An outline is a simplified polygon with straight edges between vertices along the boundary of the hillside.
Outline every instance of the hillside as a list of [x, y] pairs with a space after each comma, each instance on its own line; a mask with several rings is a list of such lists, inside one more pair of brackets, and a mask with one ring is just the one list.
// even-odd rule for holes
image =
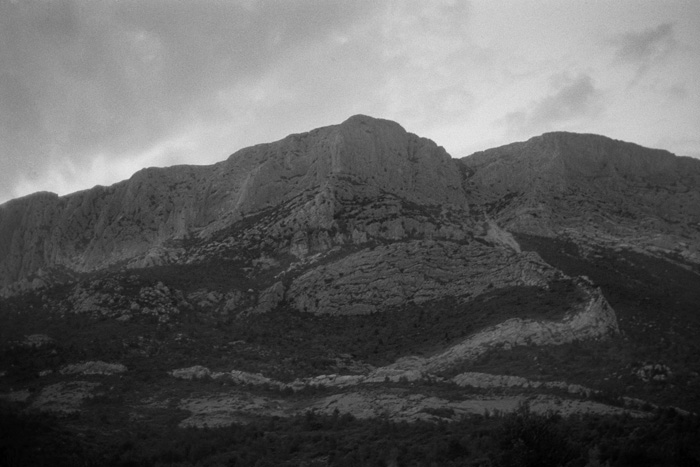
[[[452, 159], [433, 142], [408, 133], [396, 123], [356, 116], [339, 125], [318, 129], [306, 134], [292, 135], [280, 141], [240, 150], [225, 161], [211, 166], [179, 166], [162, 169], [144, 169], [128, 180], [109, 187], [98, 187], [63, 197], [42, 193], [7, 202], [0, 210], [0, 286], [59, 269], [75, 273], [94, 272], [116, 264], [131, 266], [150, 265], [169, 261], [182, 252], [174, 245], [180, 240], [192, 238], [204, 241], [253, 214], [259, 215], [274, 208], [282, 217], [290, 216], [288, 227], [276, 224], [275, 241], [290, 243], [292, 234], [307, 229], [328, 231], [338, 227], [333, 218], [346, 203], [360, 204], [381, 197], [395, 203], [398, 197], [405, 203], [430, 204], [461, 209], [467, 206]], [[398, 207], [394, 205], [381, 208], [396, 211]]]
[[[432, 141], [407, 132], [398, 123], [356, 115], [342, 123], [241, 150], [216, 165], [143, 169], [127, 181], [64, 196], [40, 193], [0, 205], [0, 397], [10, 404], [8, 411], [61, 417], [56, 425], [93, 441], [124, 466], [130, 458], [153, 464], [145, 448], [133, 433], [145, 431], [165, 445], [191, 427], [239, 427], [282, 422], [282, 438], [306, 419], [309, 433], [364, 422], [456, 424], [494, 414], [513, 414], [509, 423], [540, 423], [552, 410], [568, 420], [593, 417], [663, 425], [669, 412], [691, 424], [700, 408], [699, 344], [700, 260], [700, 162], [594, 135], [553, 133], [455, 160]], [[571, 459], [586, 459], [593, 442], [589, 436]], [[496, 445], [469, 454], [456, 448], [451, 459], [499, 449]], [[610, 461], [623, 454], [612, 449], [602, 456]], [[501, 422], [487, 423], [495, 438]]]
[[464, 188], [474, 206], [495, 219], [510, 231], [549, 236], [567, 236], [578, 242], [604, 243], [613, 247], [623, 244], [641, 251], [652, 252], [667, 256], [676, 256], [697, 265], [700, 259], [700, 161], [686, 157], [677, 157], [665, 151], [646, 148], [596, 135], [561, 133], [545, 134], [522, 143], [516, 143], [474, 154], [460, 160], [466, 176]]

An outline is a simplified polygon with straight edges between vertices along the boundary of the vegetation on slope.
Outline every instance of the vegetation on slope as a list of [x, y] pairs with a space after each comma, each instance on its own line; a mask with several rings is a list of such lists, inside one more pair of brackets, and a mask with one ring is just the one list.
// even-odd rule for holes
[[[235, 369], [263, 373], [267, 376], [287, 380], [324, 373], [345, 372], [336, 366], [338, 357], [383, 366], [405, 355], [425, 355], [440, 350], [474, 332], [512, 317], [543, 319], [557, 319], [576, 302], [585, 299], [574, 284], [568, 281], [553, 282], [549, 289], [522, 286], [491, 291], [465, 303], [455, 299], [405, 305], [386, 312], [359, 316], [318, 316], [296, 311], [283, 306], [271, 312], [238, 318], [186, 309], [164, 325], [151, 316], [139, 316], [123, 322], [112, 318], [67, 314], [62, 317], [47, 310], [26, 311], [32, 300], [8, 301], [0, 315], [6, 345], [0, 349], [0, 364], [9, 370], [9, 376], [22, 374], [29, 378], [44, 369], [56, 369], [61, 365], [87, 359], [121, 362], [131, 368], [164, 372], [174, 368], [199, 364], [218, 370]], [[36, 332], [56, 338], [53, 348], [27, 349], [11, 343]]]
[[[534, 349], [526, 350], [531, 356], [549, 359], [548, 369], [559, 367], [555, 377], [572, 376], [576, 379], [577, 368], [584, 371], [579, 377], [593, 379], [591, 368], [606, 368], [610, 378], [616, 371], [621, 378], [615, 382], [611, 380], [604, 382], [620, 393], [655, 401], [660, 404], [681, 405], [693, 411], [700, 411], [700, 343], [697, 338], [700, 333], [700, 314], [697, 307], [700, 302], [700, 276], [689, 267], [685, 267], [679, 263], [623, 249], [612, 250], [598, 247], [585, 251], [571, 241], [518, 234], [517, 239], [523, 249], [537, 251], [544, 260], [570, 275], [586, 275], [603, 290], [605, 297], [617, 313], [622, 337], [612, 342], [590, 345], [578, 344], [549, 349], [544, 352]], [[673, 371], [673, 378], [661, 383], [643, 383], [637, 378], [629, 378], [632, 369], [648, 362], [666, 365]]]
[[640, 420], [625, 416], [583, 416], [564, 418], [554, 414], [538, 415], [524, 410], [504, 416], [479, 416], [455, 423], [402, 423], [379, 419], [360, 420], [348, 415], [322, 416], [309, 412], [302, 416], [284, 419], [274, 417], [261, 419], [245, 425], [235, 424], [230, 427], [204, 430], [142, 425], [117, 433], [104, 433], [97, 429], [79, 429], [77, 423], [67, 427], [51, 417], [17, 413], [8, 406], [0, 404], [0, 464], [10, 467], [32, 465], [73, 466], [109, 465], [118, 466], [380, 466], [456, 466], [469, 465], [522, 466], [648, 466], [657, 465], [696, 466], [700, 461], [700, 448], [697, 443], [700, 421], [697, 417], [683, 417], [670, 410], [657, 412], [652, 420]]

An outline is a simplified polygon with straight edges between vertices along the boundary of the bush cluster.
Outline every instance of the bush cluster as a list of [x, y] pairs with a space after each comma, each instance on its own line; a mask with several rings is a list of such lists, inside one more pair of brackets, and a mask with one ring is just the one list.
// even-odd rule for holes
[[453, 423], [395, 422], [384, 419], [361, 420], [337, 413], [324, 417], [311, 412], [292, 418], [266, 418], [249, 423], [214, 429], [189, 429], [137, 426], [108, 437], [95, 432], [77, 436], [59, 425], [56, 420], [40, 416], [13, 412], [6, 406], [0, 406], [0, 466], [40, 465], [189, 466], [360, 466], [452, 466], [475, 465], [516, 466], [646, 466], [659, 465], [700, 466], [700, 447], [697, 442], [700, 426], [698, 417], [682, 416], [671, 410], [660, 411], [650, 420], [635, 419], [627, 416], [582, 416], [566, 418], [551, 414], [541, 415], [522, 410], [502, 417], [474, 417]]

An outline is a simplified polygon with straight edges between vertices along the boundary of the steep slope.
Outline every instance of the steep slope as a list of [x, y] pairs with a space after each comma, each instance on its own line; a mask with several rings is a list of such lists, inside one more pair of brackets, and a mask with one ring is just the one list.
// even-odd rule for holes
[[700, 161], [691, 158], [677, 157], [665, 151], [646, 148], [596, 135], [576, 134], [559, 132], [545, 134], [526, 141], [484, 151], [461, 159], [465, 179], [464, 186], [476, 208], [484, 211], [512, 231], [552, 237], [564, 234], [582, 241], [605, 242], [610, 246], [626, 244], [645, 251], [659, 251], [680, 256], [695, 263], [700, 262]]
[[[415, 304], [423, 307], [448, 298], [463, 303], [486, 292], [514, 287], [548, 288], [550, 282], [564, 277], [534, 254], [521, 252], [515, 239], [495, 223], [473, 216], [462, 188], [457, 162], [431, 141], [410, 134], [394, 122], [356, 115], [343, 123], [239, 151], [224, 162], [206, 167], [183, 166], [141, 171], [127, 181], [66, 196], [39, 195], [10, 202], [1, 210], [8, 226], [3, 233], [10, 246], [2, 259], [7, 296], [33, 287], [46, 288], [58, 280], [72, 285], [74, 291], [52, 306], [62, 313], [89, 313], [121, 317], [152, 313], [162, 320], [184, 308], [235, 315], [266, 312], [281, 306], [319, 314], [365, 314]], [[129, 270], [164, 281], [166, 289], [150, 286], [123, 293], [120, 283], [129, 284]], [[111, 277], [106, 281], [90, 279], [97, 273]]]
[[[128, 180], [109, 187], [99, 187], [62, 197], [43, 193], [11, 201], [0, 207], [0, 287], [31, 278], [59, 269], [74, 273], [89, 272], [120, 264], [143, 265], [173, 261], [183, 250], [171, 248], [174, 241], [186, 238], [206, 239], [247, 217], [271, 208], [288, 207], [286, 214], [294, 214], [297, 229], [323, 227], [327, 230], [333, 227], [338, 204], [350, 198], [375, 198], [380, 194], [397, 197], [409, 203], [438, 205], [462, 210], [466, 205], [454, 161], [432, 141], [408, 133], [396, 123], [363, 116], [355, 116], [340, 124], [241, 150], [225, 161], [211, 166], [179, 166], [162, 169], [151, 168], [140, 171]], [[304, 209], [303, 217], [291, 210]]]
[[[0, 300], [0, 399], [27, 413], [75, 414], [64, 421], [72, 430], [108, 445], [126, 433], [159, 433], [148, 442], [181, 434], [180, 427], [211, 427], [268, 422], [258, 438], [302, 415], [307, 432], [315, 435], [326, 413], [336, 428], [355, 417], [385, 420], [458, 422], [473, 417], [475, 427], [500, 421], [488, 413], [542, 413], [614, 415], [650, 418], [657, 405], [696, 411], [700, 408], [698, 274], [693, 271], [693, 257], [698, 183], [695, 162], [594, 135], [551, 134], [455, 161], [433, 142], [411, 134], [393, 122], [357, 115], [342, 123], [241, 150], [217, 165], [143, 170], [124, 182], [62, 197], [45, 193], [15, 200], [0, 207], [0, 278], [5, 288]], [[112, 449], [122, 462], [129, 462], [129, 444], [118, 442]], [[682, 409], [667, 409], [663, 414], [681, 419]]]
[[[449, 299], [458, 308], [485, 294], [514, 289], [525, 294], [549, 288], [554, 281], [572, 281], [533, 253], [522, 253], [516, 240], [494, 222], [472, 214], [464, 191], [458, 163], [433, 142], [409, 133], [394, 122], [357, 115], [342, 123], [239, 151], [224, 162], [206, 167], [183, 166], [141, 171], [127, 181], [66, 196], [39, 195], [14, 201], [1, 208], [8, 247], [0, 261], [4, 269], [5, 295], [12, 296], [32, 288], [47, 291], [60, 282], [66, 285], [46, 307], [63, 316], [74, 313], [128, 319], [153, 315], [162, 324], [185, 310], [236, 317], [282, 309], [331, 315], [353, 315], [396, 310], [411, 305], [425, 310]], [[578, 280], [556, 317], [561, 319], [578, 294], [601, 296], [599, 291]]]
[[[679, 380], [688, 378], [685, 384], [694, 385], [700, 349], [697, 340], [700, 324], [697, 305], [700, 301], [700, 161], [599, 136], [564, 133], [550, 133], [526, 141], [477, 153], [461, 160], [465, 186], [473, 209], [485, 213], [511, 231], [523, 250], [536, 252], [548, 263], [573, 276], [584, 275], [600, 287], [617, 314], [620, 330], [631, 345], [623, 351], [638, 361], [654, 362], [664, 368], [672, 368]], [[673, 394], [670, 388], [657, 386], [639, 394], [647, 397], [665, 392], [667, 400], [686, 396], [683, 390]], [[555, 357], [568, 371], [575, 371], [582, 359], [574, 354]]]

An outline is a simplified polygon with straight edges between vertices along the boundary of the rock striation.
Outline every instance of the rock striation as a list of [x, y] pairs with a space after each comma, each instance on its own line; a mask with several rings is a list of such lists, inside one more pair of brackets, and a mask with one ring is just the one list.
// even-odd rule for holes
[[536, 254], [530, 253], [519, 254], [508, 248], [488, 246], [476, 241], [464, 243], [424, 240], [416, 240], [367, 248], [334, 262], [314, 268], [294, 279], [286, 292], [286, 298], [297, 310], [329, 314], [363, 314], [375, 312], [383, 308], [402, 305], [408, 302], [421, 303], [446, 297], [461, 297], [465, 299], [479, 295], [488, 289], [517, 285], [523, 285], [543, 287], [560, 273], [541, 260]]
[[[659, 299], [644, 295], [664, 273], [681, 279], [690, 291], [698, 270], [700, 177], [696, 161], [598, 136], [554, 133], [453, 161], [436, 143], [409, 133], [394, 122], [356, 115], [342, 123], [241, 150], [216, 165], [144, 169], [122, 183], [63, 196], [41, 193], [0, 205], [0, 305], [9, 359], [0, 367], [1, 399], [52, 412], [94, 411], [86, 420], [99, 420], [94, 407], [119, 400], [122, 419], [162, 419], [162, 410], [177, 408], [190, 413], [180, 426], [221, 426], [265, 416], [286, 417], [312, 412], [413, 421], [449, 421], [475, 414], [515, 411], [524, 406], [538, 413], [634, 413], [645, 401], [622, 399], [626, 409], [584, 399], [608, 397], [607, 387], [673, 390], [697, 383], [697, 374], [667, 358], [693, 346], [677, 337], [693, 333], [695, 295], [660, 285]], [[551, 382], [518, 365], [523, 346], [552, 346], [588, 340], [582, 348], [596, 348], [594, 341], [618, 336], [622, 324], [625, 336], [609, 347], [638, 356], [636, 349], [661, 348], [652, 363], [627, 362], [627, 356], [577, 365], [577, 380], [591, 373], [590, 387], [566, 383], [566, 373]], [[517, 376], [471, 372], [490, 351], [506, 357]], [[639, 307], [671, 324], [660, 345], [640, 338], [633, 325], [658, 335]], [[149, 369], [155, 377], [136, 384], [148, 393], [123, 397]], [[663, 256], [683, 266], [683, 275], [658, 266]], [[651, 276], [617, 274], [636, 267], [637, 260]], [[673, 300], [691, 304], [686, 316], [673, 311]], [[566, 352], [551, 352], [554, 371]], [[658, 257], [628, 254], [627, 248]], [[26, 374], [41, 376], [28, 386]], [[620, 324], [606, 295], [620, 312]]]
[[[689, 261], [700, 262], [700, 162], [595, 135], [553, 133], [454, 160], [436, 143], [409, 133], [395, 122], [357, 115], [342, 123], [237, 151], [226, 160], [210, 166], [183, 166], [144, 169], [125, 181], [60, 197], [50, 193], [39, 193], [0, 205], [0, 292], [6, 296], [76, 278], [81, 274], [116, 268], [142, 269], [156, 266], [205, 263], [217, 259], [236, 261], [261, 273], [261, 264], [252, 261], [264, 257], [281, 266], [283, 255], [291, 255], [298, 264], [316, 254], [355, 246], [411, 240], [469, 242], [476, 238], [519, 250], [509, 231], [549, 236], [569, 235], [590, 242], [624, 243], [651, 252], [674, 253]], [[291, 287], [304, 295], [294, 299], [297, 307], [318, 310], [315, 300], [329, 304], [333, 298], [311, 296], [304, 278]], [[279, 285], [260, 299], [259, 311], [273, 308], [281, 299]], [[370, 311], [374, 305], [362, 302], [356, 309]], [[273, 286], [275, 282], [262, 282], [263, 290]]]
[[508, 230], [544, 236], [568, 236], [585, 243], [625, 244], [645, 252], [662, 252], [676, 254], [695, 263], [700, 263], [700, 161], [687, 157], [678, 157], [666, 151], [646, 148], [596, 135], [556, 132], [542, 135], [520, 143], [515, 143], [473, 154], [460, 160], [464, 175], [464, 188], [474, 208], [485, 212]]
[[[260, 145], [238, 151], [227, 160], [211, 166], [182, 166], [144, 169], [128, 180], [109, 187], [98, 187], [61, 197], [48, 193], [40, 193], [8, 202], [0, 207], [0, 287], [24, 280], [27, 287], [43, 271], [88, 272], [130, 262], [138, 267], [175, 259], [183, 253], [173, 246], [175, 241], [187, 238], [205, 239], [255, 213], [297, 200], [304, 208], [293, 216], [308, 228], [331, 223], [334, 212], [334, 197], [391, 194], [409, 202], [466, 208], [467, 204], [455, 162], [443, 149], [431, 141], [408, 133], [397, 123], [356, 115], [341, 124], [291, 136], [274, 143]], [[348, 190], [348, 186], [357, 186], [358, 190]]]
[[620, 333], [616, 314], [605, 299], [600, 289], [589, 290], [589, 298], [579, 309], [571, 312], [560, 321], [553, 321], [512, 318], [492, 327], [483, 330], [469, 337], [459, 344], [442, 353], [429, 358], [426, 366], [429, 371], [436, 372], [446, 370], [457, 362], [473, 360], [488, 351], [497, 348], [509, 349], [516, 346], [531, 345], [559, 345], [576, 341], [602, 338]]
[[79, 363], [66, 365], [60, 369], [60, 373], [64, 375], [82, 374], [85, 375], [110, 375], [123, 373], [127, 371], [127, 369], [123, 364], [115, 363], [108, 363], [101, 361], [88, 361]]

